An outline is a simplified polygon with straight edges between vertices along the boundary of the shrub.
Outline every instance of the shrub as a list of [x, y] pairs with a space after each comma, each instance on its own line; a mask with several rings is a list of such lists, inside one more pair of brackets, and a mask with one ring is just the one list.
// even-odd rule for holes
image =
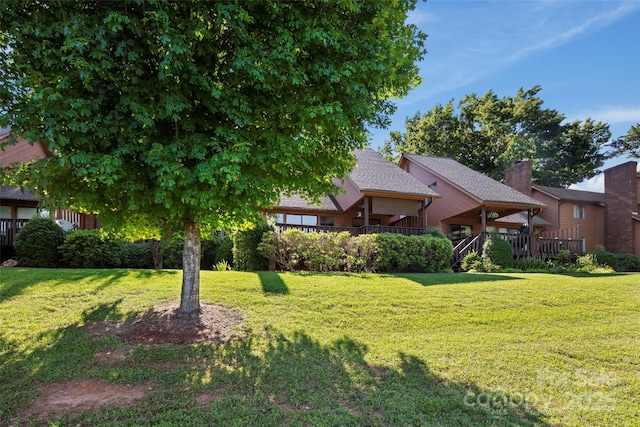
[[170, 269], [182, 269], [182, 259], [184, 240], [183, 236], [179, 233], [173, 233], [169, 238], [162, 241], [161, 252], [163, 256], [163, 267]]
[[122, 250], [121, 261], [119, 266], [123, 268], [140, 269], [150, 269], [154, 268], [154, 264], [150, 244], [148, 243], [122, 243]]
[[364, 235], [354, 236], [347, 240], [346, 245], [346, 254], [345, 267], [348, 272], [369, 272], [373, 271], [374, 261], [377, 255], [378, 247], [376, 234], [362, 234]]
[[466, 255], [463, 259], [461, 265], [461, 269], [465, 271], [469, 271], [473, 270], [475, 271], [482, 270], [482, 266], [483, 260], [481, 256], [475, 251], [472, 251]]
[[273, 226], [263, 219], [255, 223], [250, 229], [236, 231], [233, 236], [233, 249], [234, 267], [236, 270], [251, 271], [262, 271], [267, 270], [269, 261], [258, 249], [259, 244], [262, 242], [264, 234], [273, 232]]
[[15, 243], [15, 247], [16, 255], [20, 265], [28, 267], [57, 267], [60, 260], [60, 255], [59, 246], [64, 242], [65, 236], [64, 230], [56, 224], [54, 220], [49, 218], [34, 217], [22, 227], [16, 236]]
[[302, 268], [301, 264], [303, 260], [302, 249], [305, 243], [305, 233], [300, 230], [293, 229], [289, 229], [282, 232], [279, 237], [276, 232], [264, 233], [263, 239], [257, 248], [260, 254], [268, 260], [274, 260], [276, 264], [276, 268], [287, 271], [292, 271], [298, 268]]
[[447, 237], [441, 230], [439, 227], [432, 227], [425, 230], [424, 234], [430, 235], [434, 237], [446, 239]]
[[537, 258], [520, 258], [515, 261], [514, 267], [519, 270], [525, 271], [545, 271], [547, 268], [547, 262], [541, 259]]
[[617, 255], [617, 259], [618, 271], [626, 271], [630, 272], [635, 271], [640, 271], [640, 257], [636, 256], [632, 254], [621, 254]]
[[618, 259], [616, 255], [612, 253], [607, 251], [604, 247], [600, 246], [596, 246], [596, 248], [593, 254], [598, 264], [602, 266], [607, 266], [615, 270], [618, 268]]
[[491, 233], [489, 237], [485, 242], [483, 246], [483, 259], [488, 260], [495, 265], [504, 268], [510, 268], [513, 263], [513, 251], [509, 243], [500, 237], [499, 233]]
[[597, 259], [594, 254], [587, 254], [577, 258], [575, 266], [573, 270], [577, 272], [591, 273], [600, 272], [609, 272], [614, 271], [599, 264]]
[[72, 267], [91, 268], [110, 268], [120, 265], [123, 252], [122, 242], [101, 230], [72, 230], [67, 233], [65, 241], [60, 247], [63, 259], [67, 263]]
[[219, 238], [219, 242], [217, 248], [216, 247], [215, 261], [216, 265], [222, 261], [226, 261], [229, 265], [233, 265], [233, 241], [231, 237], [227, 236]]

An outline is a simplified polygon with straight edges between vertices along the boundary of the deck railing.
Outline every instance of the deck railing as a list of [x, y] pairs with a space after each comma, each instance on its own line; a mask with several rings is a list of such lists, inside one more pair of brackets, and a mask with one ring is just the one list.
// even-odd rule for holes
[[280, 232], [290, 229], [296, 229], [305, 232], [318, 232], [322, 233], [335, 232], [342, 232], [346, 231], [355, 236], [362, 234], [390, 233], [408, 235], [417, 235], [425, 233], [423, 228], [411, 228], [395, 226], [386, 226], [374, 225], [355, 227], [325, 226], [300, 225], [284, 224], [276, 224], [276, 229]]
[[30, 220], [26, 219], [0, 219], [0, 246], [13, 246], [15, 241], [15, 237], [20, 229]]

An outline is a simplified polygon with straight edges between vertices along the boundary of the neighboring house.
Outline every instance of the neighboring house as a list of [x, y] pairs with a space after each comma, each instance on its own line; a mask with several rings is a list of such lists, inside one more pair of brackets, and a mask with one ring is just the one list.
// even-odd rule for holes
[[280, 229], [297, 228], [312, 231], [348, 231], [354, 234], [389, 232], [405, 234], [421, 234], [427, 226], [427, 209], [434, 199], [440, 198], [439, 194], [420, 182], [373, 150], [366, 149], [354, 151], [357, 163], [355, 168], [341, 181], [335, 181], [341, 187], [343, 192], [321, 198], [319, 205], [310, 204], [300, 196], [281, 197], [279, 204], [269, 211], [276, 215], [276, 223]]
[[438, 193], [442, 199], [435, 201], [429, 211], [428, 227], [438, 227], [453, 240], [486, 232], [496, 231], [508, 234], [518, 234], [524, 224], [530, 232], [547, 224], [543, 221], [534, 221], [535, 217], [545, 208], [545, 204], [513, 189], [463, 165], [452, 159], [409, 154], [403, 154], [398, 166]]
[[[29, 188], [21, 189], [10, 186], [1, 186], [0, 191], [0, 246], [12, 246], [18, 230], [34, 215], [40, 211], [40, 199], [35, 196], [33, 190]], [[0, 154], [0, 167], [7, 167], [17, 163], [25, 163], [30, 161], [52, 156], [43, 143], [30, 144], [25, 140], [19, 138], [16, 144], [7, 146]], [[65, 229], [90, 229], [99, 228], [99, 220], [95, 215], [82, 214], [66, 209], [57, 209], [52, 214], [58, 224]], [[0, 132], [0, 143], [4, 142], [11, 137], [8, 129], [2, 128]]]
[[505, 172], [505, 183], [513, 188], [549, 206], [539, 216], [552, 225], [543, 235], [550, 238], [568, 238], [582, 240], [582, 252], [591, 252], [599, 245], [614, 253], [630, 253], [640, 256], [640, 218], [638, 214], [640, 199], [640, 176], [637, 171], [637, 162], [628, 162], [605, 170], [605, 193], [560, 188], [536, 185], [532, 183], [532, 164], [527, 160], [515, 164]]

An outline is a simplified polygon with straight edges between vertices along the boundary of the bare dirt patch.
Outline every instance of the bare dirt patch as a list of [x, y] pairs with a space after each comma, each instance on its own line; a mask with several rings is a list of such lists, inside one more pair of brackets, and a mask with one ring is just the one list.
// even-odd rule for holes
[[77, 380], [63, 383], [55, 383], [42, 386], [39, 392], [39, 396], [23, 415], [37, 415], [42, 417], [51, 416], [64, 416], [87, 410], [100, 410], [106, 407], [126, 407], [135, 401], [144, 397], [148, 391], [148, 387], [140, 386], [134, 387], [118, 384], [112, 384], [102, 381]]
[[178, 303], [171, 303], [166, 305], [157, 307], [128, 321], [122, 322], [107, 321], [95, 322], [87, 327], [88, 331], [96, 336], [116, 335], [122, 342], [149, 344], [184, 344], [218, 342], [225, 342], [233, 335], [235, 327], [243, 322], [245, 318], [244, 314], [232, 309], [216, 305], [202, 304], [200, 315], [192, 318], [179, 318], [176, 314]]
[[[245, 318], [244, 314], [222, 306], [202, 304], [199, 316], [192, 318], [179, 318], [176, 314], [177, 302], [158, 307], [127, 321], [117, 322], [110, 320], [95, 322], [87, 326], [87, 331], [95, 337], [101, 337], [109, 335], [116, 335], [120, 341], [127, 343], [139, 343], [147, 345], [167, 344], [183, 344], [221, 342], [228, 340], [235, 332], [235, 327], [243, 322]], [[149, 386], [132, 387], [127, 385], [113, 384], [103, 381], [78, 380], [66, 382], [48, 384], [41, 387], [38, 398], [21, 415], [42, 417], [55, 416], [68, 416], [83, 411], [99, 411], [106, 407], [126, 407], [137, 400], [144, 398], [150, 390]], [[133, 351], [130, 347], [96, 354], [96, 360], [106, 364], [116, 364], [129, 358]], [[214, 394], [201, 396], [199, 400], [203, 403], [218, 400], [222, 397]]]

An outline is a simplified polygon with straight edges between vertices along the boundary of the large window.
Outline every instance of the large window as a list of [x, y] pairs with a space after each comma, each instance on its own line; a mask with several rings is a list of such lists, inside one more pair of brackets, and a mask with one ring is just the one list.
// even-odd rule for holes
[[12, 213], [11, 208], [10, 206], [0, 206], [0, 218], [8, 219], [12, 217]]
[[334, 217], [332, 216], [321, 216], [320, 219], [320, 225], [325, 226], [334, 226]]
[[17, 209], [17, 218], [20, 219], [31, 219], [37, 212], [37, 208], [19, 207]]
[[313, 215], [288, 214], [287, 214], [286, 217], [286, 223], [292, 225], [300, 225], [313, 226], [317, 226], [318, 222], [317, 216]]
[[580, 205], [576, 204], [575, 206], [574, 204], [574, 218], [577, 219], [585, 219], [585, 209], [584, 205]]

